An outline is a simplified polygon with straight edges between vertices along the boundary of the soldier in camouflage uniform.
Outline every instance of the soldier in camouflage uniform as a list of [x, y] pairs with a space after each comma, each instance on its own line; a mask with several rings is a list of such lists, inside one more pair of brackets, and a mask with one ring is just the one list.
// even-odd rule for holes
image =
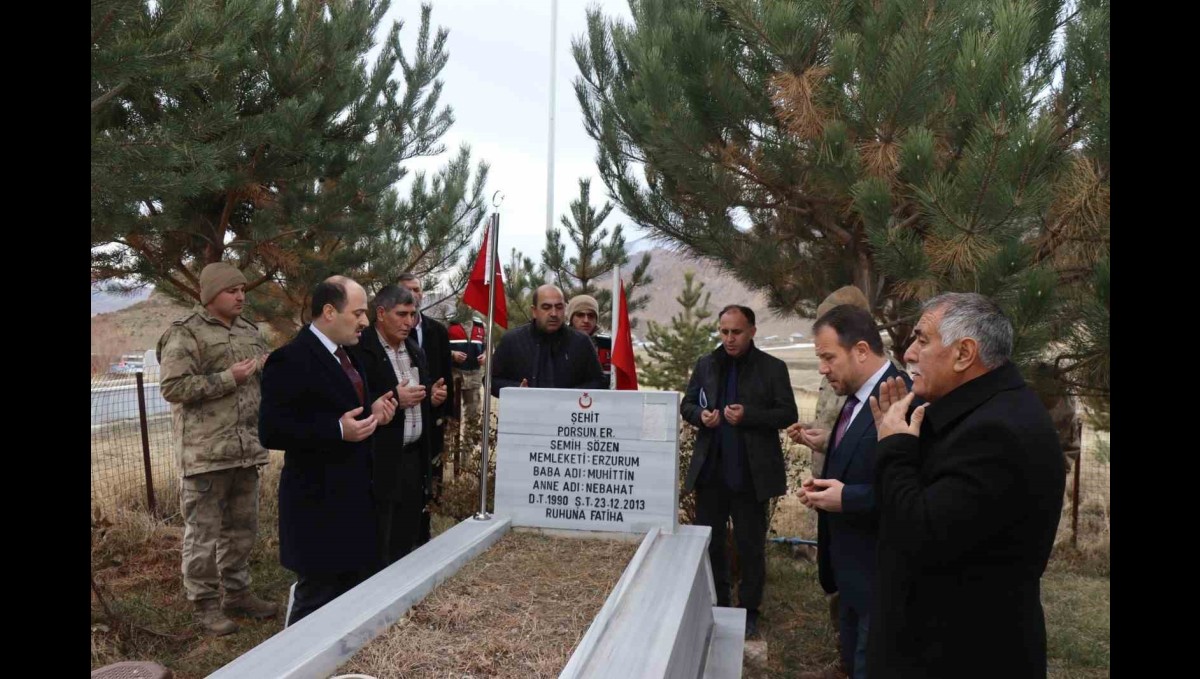
[[[268, 462], [268, 453], [258, 440], [260, 370], [269, 348], [257, 326], [240, 316], [245, 297], [245, 276], [235, 267], [224, 262], [206, 265], [200, 276], [201, 302], [188, 316], [174, 322], [156, 346], [161, 363], [160, 393], [171, 404], [175, 450], [182, 474], [181, 507], [184, 524], [182, 567], [185, 594], [194, 604], [197, 621], [210, 632], [223, 636], [239, 629], [226, 615], [238, 613], [259, 619], [276, 615], [279, 607], [256, 597], [250, 592], [249, 556], [256, 538], [260, 468]], [[219, 602], [221, 584], [224, 588], [224, 602]]]

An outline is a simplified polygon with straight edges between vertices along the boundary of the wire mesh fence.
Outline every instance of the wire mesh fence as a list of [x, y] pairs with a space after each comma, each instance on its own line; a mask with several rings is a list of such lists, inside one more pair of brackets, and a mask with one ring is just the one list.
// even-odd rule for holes
[[131, 373], [100, 373], [91, 376], [91, 499], [94, 511], [107, 513], [119, 508], [147, 509], [159, 514], [175, 511], [178, 494], [178, 467], [172, 444], [172, 427], [169, 404], [163, 399], [159, 390], [157, 366], [151, 366]]
[[1110, 465], [1109, 432], [1094, 429], [1085, 417], [1081, 417], [1080, 452], [1071, 465], [1068, 474], [1064, 507], [1064, 521], [1070, 519], [1069, 529], [1073, 544], [1100, 542], [1108, 538], [1110, 530]]

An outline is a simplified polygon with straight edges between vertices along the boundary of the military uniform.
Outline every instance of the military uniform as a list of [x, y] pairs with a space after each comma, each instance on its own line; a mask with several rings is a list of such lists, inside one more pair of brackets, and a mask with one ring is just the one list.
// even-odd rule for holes
[[163, 398], [172, 404], [174, 446], [182, 475], [181, 508], [184, 521], [182, 564], [184, 587], [189, 601], [215, 603], [220, 595], [219, 585], [224, 585], [226, 607], [233, 601], [249, 598], [249, 557], [257, 532], [259, 479], [261, 467], [269, 461], [268, 451], [259, 442], [260, 371], [254, 371], [243, 384], [237, 385], [230, 367], [247, 358], [264, 356], [270, 350], [258, 326], [239, 316], [229, 328], [200, 305], [189, 315], [174, 322], [157, 343], [161, 364], [160, 387]]
[[604, 333], [598, 332], [589, 337], [596, 348], [598, 357], [601, 364], [601, 368], [605, 381], [605, 389], [611, 384], [612, 364], [612, 337]]
[[481, 408], [482, 370], [477, 359], [485, 353], [485, 329], [483, 323], [474, 321], [469, 335], [463, 324], [455, 322], [448, 327], [448, 333], [450, 350], [466, 353], [466, 360], [461, 364], [452, 364], [452, 371], [456, 392], [461, 394], [461, 412], [455, 414], [466, 421], [477, 422], [480, 418]]

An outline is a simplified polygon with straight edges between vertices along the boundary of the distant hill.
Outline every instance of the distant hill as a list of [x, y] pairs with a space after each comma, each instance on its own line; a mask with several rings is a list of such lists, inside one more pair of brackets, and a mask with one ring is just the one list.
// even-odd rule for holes
[[168, 298], [161, 293], [153, 292], [145, 299], [115, 311], [93, 315], [91, 319], [91, 352], [94, 358], [105, 366], [124, 353], [141, 353], [156, 346], [157, 342], [170, 323], [186, 314], [190, 308]]
[[[684, 288], [684, 272], [691, 270], [696, 273], [695, 280], [704, 283], [704, 292], [711, 292], [710, 307], [714, 314], [727, 304], [740, 304], [751, 307], [756, 313], [757, 336], [760, 340], [776, 334], [783, 342], [794, 332], [802, 332], [807, 340], [810, 335], [813, 319], [805, 319], [794, 316], [777, 316], [768, 311], [765, 296], [752, 292], [732, 276], [706, 261], [679, 254], [663, 248], [649, 249], [652, 259], [648, 272], [655, 278], [653, 284], [639, 290], [639, 294], [650, 294], [651, 300], [647, 308], [634, 314], [636, 319], [652, 319], [660, 323], [667, 322], [682, 309], [675, 299]], [[640, 337], [645, 336], [645, 320], [639, 321], [633, 332]], [[637, 264], [640, 257], [631, 257], [631, 264]]]
[[[666, 322], [681, 309], [675, 299], [683, 288], [685, 271], [693, 270], [705, 285], [704, 290], [712, 293], [710, 307], [714, 313], [727, 303], [744, 304], [754, 309], [757, 316], [759, 344], [771, 344], [763, 340], [770, 336], [778, 336], [777, 344], [786, 344], [794, 331], [803, 333], [806, 342], [810, 336], [812, 320], [795, 317], [778, 317], [766, 311], [765, 298], [760, 294], [751, 292], [742, 284], [710, 263], [681, 255], [662, 248], [652, 248], [650, 271], [655, 280], [642, 291], [652, 297], [648, 308], [633, 315], [639, 321], [633, 332], [639, 337], [645, 337], [645, 318]], [[93, 363], [107, 365], [126, 353], [140, 353], [155, 347], [159, 338], [171, 322], [188, 313], [189, 308], [148, 287], [128, 297], [96, 290], [92, 290], [91, 347]]]
[[91, 313], [93, 317], [99, 314], [117, 311], [148, 299], [154, 290], [153, 286], [147, 286], [127, 295], [105, 291], [93, 285], [91, 293]]

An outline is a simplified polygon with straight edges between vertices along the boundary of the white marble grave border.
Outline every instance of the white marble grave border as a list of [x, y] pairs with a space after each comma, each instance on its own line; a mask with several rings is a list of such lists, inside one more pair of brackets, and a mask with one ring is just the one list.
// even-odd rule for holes
[[472, 559], [489, 548], [511, 529], [511, 521], [506, 517], [496, 517], [484, 522], [468, 518], [323, 607], [268, 639], [212, 674], [209, 679], [304, 679], [327, 677], [348, 660], [361, 648], [393, 625], [413, 606]]

